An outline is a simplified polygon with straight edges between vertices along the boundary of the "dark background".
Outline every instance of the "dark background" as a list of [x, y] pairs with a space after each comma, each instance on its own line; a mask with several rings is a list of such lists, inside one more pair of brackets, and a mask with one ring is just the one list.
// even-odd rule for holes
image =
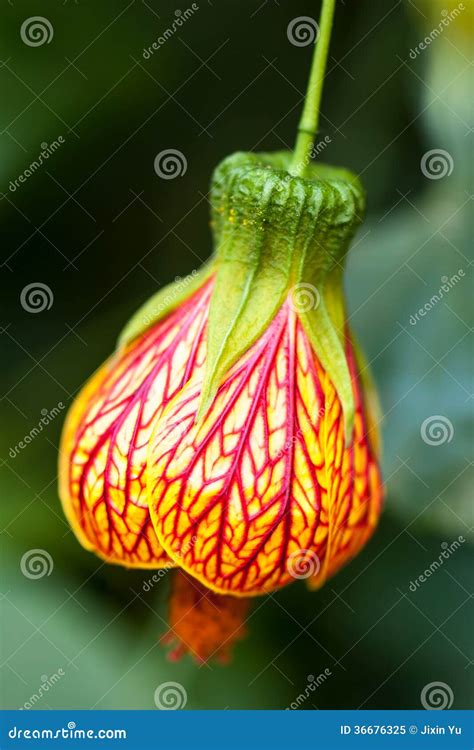
[[[349, 260], [346, 281], [351, 322], [370, 361], [382, 400], [387, 507], [376, 535], [359, 557], [318, 593], [307, 592], [303, 581], [257, 602], [249, 622], [250, 636], [238, 646], [231, 666], [170, 664], [157, 638], [165, 631], [167, 577], [147, 593], [141, 587], [150, 574], [105, 565], [80, 547], [64, 520], [56, 488], [57, 447], [65, 410], [34, 441], [11, 457], [12, 449], [37, 425], [43, 411], [70, 404], [82, 383], [113, 349], [118, 333], [131, 314], [157, 288], [199, 266], [211, 251], [207, 193], [212, 168], [232, 151], [292, 148], [313, 47], [294, 47], [287, 38], [287, 26], [294, 17], [319, 15], [318, 1], [200, 1], [198, 11], [147, 61], [141, 54], [189, 5], [151, 0], [45, 0], [41, 3], [1, 0], [0, 103], [2, 267], [2, 427], [1, 431], [2, 693], [4, 707], [22, 707], [46, 677], [63, 670], [61, 680], [36, 704], [37, 708], [152, 708], [155, 687], [171, 679], [186, 686], [189, 708], [285, 708], [305, 690], [309, 677], [330, 669], [332, 675], [302, 704], [302, 708], [419, 708], [422, 687], [436, 680], [450, 686], [456, 708], [467, 708], [472, 700], [469, 592], [472, 581], [472, 488], [470, 484], [469, 303], [472, 297], [469, 224], [472, 141], [472, 12], [467, 10], [413, 60], [409, 53], [456, 3], [378, 1], [339, 2], [324, 97], [320, 134], [332, 138], [320, 159], [357, 171], [368, 191], [369, 211]], [[172, 180], [159, 179], [153, 168], [156, 153], [169, 148], [181, 150], [187, 160], [187, 173]], [[23, 20], [41, 13], [55, 29], [51, 43], [32, 48], [19, 35]], [[26, 550], [45, 549], [55, 562], [50, 575], [34, 581], [20, 574], [20, 561]], [[50, 309], [33, 315], [20, 305], [21, 290], [35, 281], [48, 285], [54, 298]], [[452, 158], [453, 171], [441, 179], [428, 179], [419, 165], [424, 153], [441, 148]], [[409, 586], [459, 534], [467, 541], [414, 593]], [[439, 289], [442, 278], [462, 269], [465, 275], [415, 326], [409, 320]], [[440, 416], [453, 427], [450, 441], [427, 445], [420, 432], [424, 420]], [[8, 186], [59, 135], [66, 142], [14, 192]]]

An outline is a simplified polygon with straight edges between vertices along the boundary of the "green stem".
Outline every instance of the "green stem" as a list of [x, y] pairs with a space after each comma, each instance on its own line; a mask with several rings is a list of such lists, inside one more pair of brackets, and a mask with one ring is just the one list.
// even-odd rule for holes
[[320, 106], [332, 27], [335, 7], [335, 0], [323, 0], [319, 23], [319, 38], [316, 44], [304, 106], [298, 129], [298, 133], [292, 161], [289, 170], [293, 176], [303, 176], [310, 161], [315, 138], [318, 128]]

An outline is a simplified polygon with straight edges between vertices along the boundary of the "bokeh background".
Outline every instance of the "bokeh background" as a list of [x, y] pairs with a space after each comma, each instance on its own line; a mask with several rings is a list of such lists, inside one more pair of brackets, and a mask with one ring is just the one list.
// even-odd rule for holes
[[[197, 268], [211, 251], [207, 193], [212, 168], [232, 151], [292, 148], [313, 46], [291, 44], [286, 29], [294, 17], [319, 15], [317, 0], [201, 0], [191, 18], [148, 60], [142, 54], [189, 5], [153, 0], [2, 0], [0, 36], [0, 105], [2, 262], [1, 583], [2, 631], [1, 690], [3, 707], [18, 708], [29, 702], [46, 678], [59, 673], [60, 678], [35, 704], [36, 708], [154, 708], [154, 690], [169, 679], [186, 686], [188, 708], [286, 708], [306, 689], [309, 674], [332, 673], [300, 708], [419, 708], [423, 686], [439, 681], [449, 688], [455, 709], [472, 705], [472, 612], [469, 599], [472, 582], [472, 476], [470, 472], [470, 342], [473, 91], [471, 3], [390, 0], [339, 2], [323, 105], [320, 136], [332, 139], [320, 159], [356, 170], [368, 190], [369, 209], [348, 264], [346, 283], [351, 322], [371, 363], [382, 401], [386, 508], [377, 534], [359, 557], [318, 593], [308, 593], [303, 581], [257, 602], [249, 621], [250, 636], [238, 645], [230, 666], [196, 665], [188, 658], [171, 665], [157, 639], [166, 629], [167, 576], [146, 593], [142, 585], [151, 575], [106, 565], [80, 547], [63, 518], [56, 486], [58, 443], [65, 412], [81, 385], [113, 349], [119, 331], [136, 308], [162, 285]], [[180, 150], [188, 167], [181, 177], [164, 181], [154, 170], [154, 157], [164, 149]], [[25, 18], [46, 16], [54, 32], [48, 44], [29, 46], [19, 32]], [[21, 573], [21, 559], [32, 548], [46, 551], [54, 563], [48, 575], [32, 580]], [[50, 308], [30, 313], [21, 302], [23, 289], [32, 283], [48, 285]], [[47, 145], [60, 138], [64, 141], [54, 154], [14, 191], [10, 186]], [[414, 592], [409, 586], [459, 536], [465, 541]], [[411, 319], [455, 273], [459, 280], [413, 324]], [[16, 450], [21, 440], [54, 408], [58, 413], [26, 447]], [[454, 8], [464, 9], [419, 51], [418, 46]], [[425, 155], [442, 149], [437, 165]]]

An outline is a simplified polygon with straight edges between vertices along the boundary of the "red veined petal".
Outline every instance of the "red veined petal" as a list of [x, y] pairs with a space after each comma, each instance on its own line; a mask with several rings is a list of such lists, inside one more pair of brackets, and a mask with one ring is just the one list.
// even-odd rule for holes
[[293, 580], [292, 558], [303, 550], [313, 550], [318, 534], [323, 541], [327, 534], [327, 513], [321, 517], [326, 500], [326, 466], [321, 439], [324, 405], [324, 396], [310, 344], [290, 305], [286, 302], [264, 335], [229, 372], [202, 424], [195, 425], [202, 380], [200, 373], [190, 381], [169, 405], [158, 422], [150, 443], [148, 473], [150, 512], [160, 541], [167, 552], [178, 564], [213, 590], [238, 596], [248, 596], [271, 591]]
[[328, 484], [329, 490], [327, 523], [329, 532], [323, 547], [317, 547], [320, 564], [308, 581], [309, 588], [320, 588], [327, 578], [333, 575], [363, 547], [375, 529], [382, 508], [383, 490], [376, 451], [377, 445], [377, 426], [373, 421], [370, 404], [363, 391], [351, 343], [348, 336], [347, 341], [347, 358], [352, 379], [355, 405], [354, 429], [351, 444], [346, 448], [344, 444], [344, 430], [341, 406], [333, 386], [325, 374], [324, 390], [326, 395], [324, 451], [327, 457]]
[[107, 361], [83, 388], [68, 415], [62, 439], [60, 462], [60, 493], [66, 515], [81, 543], [108, 561], [135, 567], [157, 567], [171, 563], [158, 541], [151, 523], [146, 495], [146, 453], [153, 426], [163, 409], [192, 374], [202, 367], [204, 356], [204, 334], [212, 282], [208, 282], [177, 309]]

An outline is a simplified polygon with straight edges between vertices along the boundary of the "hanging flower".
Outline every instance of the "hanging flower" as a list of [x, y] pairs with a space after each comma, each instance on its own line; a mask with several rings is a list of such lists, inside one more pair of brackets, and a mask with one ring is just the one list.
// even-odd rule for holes
[[272, 155], [238, 154], [224, 161], [215, 173], [212, 196], [216, 257], [197, 274], [160, 292], [139, 311], [124, 332], [117, 352], [84, 387], [67, 418], [61, 450], [61, 494], [66, 514], [80, 541], [107, 561], [138, 568], [179, 567], [184, 574], [176, 575], [170, 610], [171, 629], [166, 640], [176, 640], [175, 657], [187, 649], [199, 658], [228, 657], [230, 643], [243, 633], [241, 622], [249, 605], [236, 599], [265, 594], [303, 577], [315, 589], [359, 551], [373, 531], [380, 513], [382, 492], [378, 466], [372, 394], [345, 319], [341, 274], [344, 256], [363, 209], [363, 194], [356, 178], [344, 171], [312, 166], [309, 180], [288, 174], [287, 153]]

